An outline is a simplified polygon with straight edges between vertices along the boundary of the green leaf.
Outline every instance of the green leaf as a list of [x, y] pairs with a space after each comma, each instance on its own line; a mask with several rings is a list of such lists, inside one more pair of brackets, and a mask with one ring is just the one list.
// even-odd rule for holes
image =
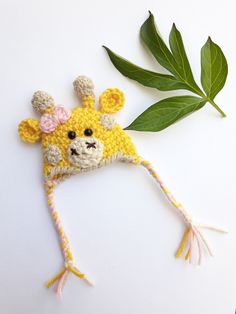
[[185, 89], [188, 87], [184, 83], [178, 80], [174, 77], [170, 75], [162, 74], [153, 72], [142, 68], [132, 63], [111, 51], [108, 47], [103, 46], [106, 50], [109, 56], [111, 61], [116, 68], [125, 76], [138, 82], [145, 86], [151, 87], [163, 91], [167, 91], [181, 89]]
[[203, 93], [196, 83], [194, 79], [193, 75], [189, 62], [185, 49], [182, 38], [181, 34], [178, 29], [177, 29], [175, 24], [173, 24], [170, 34], [169, 39], [170, 48], [172, 52], [174, 58], [178, 65], [180, 69], [181, 75], [184, 81], [188, 82], [188, 85], [192, 87], [192, 91], [196, 92], [197, 91], [201, 94]]
[[191, 113], [192, 113], [201, 108], [205, 105], [206, 101], [202, 98], [191, 96], [177, 96], [175, 97], [167, 98], [160, 101], [156, 103], [150, 107], [146, 110], [132, 122], [129, 126], [125, 128], [126, 130], [147, 131], [159, 131], [169, 126], [178, 120], [182, 118]]
[[[141, 38], [160, 65], [169, 71], [172, 75], [163, 74], [141, 68], [116, 54], [106, 47], [105, 48], [114, 66], [124, 75], [129, 78], [137, 81], [143, 85], [165, 91], [184, 89], [192, 92], [202, 98], [185, 96], [166, 99], [155, 105], [160, 105], [157, 109], [158, 121], [150, 122], [153, 126], [153, 130], [160, 130], [172, 124], [177, 120], [194, 111], [200, 108], [208, 101], [224, 118], [226, 115], [223, 110], [214, 102], [214, 98], [223, 87], [226, 81], [228, 69], [227, 62], [221, 49], [209, 38], [206, 44], [202, 47], [201, 54], [201, 64], [202, 68], [201, 75], [201, 80], [204, 91], [199, 87], [194, 79], [193, 75], [185, 49], [181, 34], [173, 23], [169, 38], [170, 49], [168, 48], [158, 31], [155, 25], [154, 17], [149, 11], [150, 15], [143, 24], [140, 30]], [[144, 114], [149, 114], [148, 109], [130, 125], [126, 129], [132, 129], [138, 125], [137, 128], [141, 125], [140, 130], [148, 130], [149, 126], [148, 121], [142, 119]], [[171, 102], [172, 99], [177, 100], [176, 104]], [[168, 105], [166, 112], [164, 105]], [[190, 102], [196, 100], [195, 104]]]
[[[183, 64], [190, 67], [184, 48], [182, 38], [180, 34], [175, 27], [172, 30], [170, 36], [170, 44], [172, 48], [172, 54], [156, 29], [154, 17], [149, 11], [150, 15], [149, 18], [145, 21], [140, 30], [141, 37], [142, 39], [158, 62], [165, 68], [175, 76], [177, 80], [182, 81], [183, 84], [185, 84], [185, 89], [196, 93], [202, 97], [203, 93], [202, 92], [195, 82], [192, 75], [191, 69], [187, 71], [183, 68]], [[188, 80], [186, 79], [186, 75], [190, 79]], [[184, 56], [184, 62], [182, 59]]]
[[140, 34], [143, 41], [147, 46], [155, 58], [160, 64], [161, 65], [174, 75], [179, 77], [179, 69], [177, 64], [174, 58], [168, 48], [159, 34], [156, 29], [154, 17], [151, 12], [149, 12], [150, 14], [149, 18], [145, 21], [140, 30]]
[[201, 82], [204, 90], [209, 98], [213, 100], [215, 97], [223, 87], [225, 83], [227, 77], [228, 71], [228, 67], [226, 59], [220, 47], [212, 41], [210, 36], [207, 41], [201, 50]]

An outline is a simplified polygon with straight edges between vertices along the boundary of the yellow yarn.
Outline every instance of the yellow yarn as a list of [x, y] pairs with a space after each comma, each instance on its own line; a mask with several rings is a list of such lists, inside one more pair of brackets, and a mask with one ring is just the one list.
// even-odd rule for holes
[[[180, 245], [177, 251], [175, 256], [177, 257], [175, 258], [179, 258], [181, 255], [184, 249], [187, 242], [188, 236], [190, 232], [190, 229], [188, 228], [186, 229], [184, 234]], [[185, 255], [188, 257], [190, 252]]]
[[83, 105], [86, 109], [87, 108], [93, 109], [94, 107], [95, 100], [93, 96], [88, 96], [83, 98], [82, 97]]
[[39, 121], [35, 120], [31, 118], [29, 118], [24, 120], [19, 124], [18, 131], [20, 136], [23, 141], [29, 143], [33, 144], [41, 139], [41, 133], [39, 127]]
[[51, 279], [47, 282], [45, 286], [48, 288], [55, 282], [66, 272], [66, 268], [64, 268], [59, 272]]
[[100, 97], [99, 99], [100, 107], [100, 111], [103, 113], [115, 113], [119, 111], [119, 110], [123, 108], [125, 102], [125, 98], [123, 93], [118, 89], [114, 88], [108, 88], [110, 89], [106, 89]]

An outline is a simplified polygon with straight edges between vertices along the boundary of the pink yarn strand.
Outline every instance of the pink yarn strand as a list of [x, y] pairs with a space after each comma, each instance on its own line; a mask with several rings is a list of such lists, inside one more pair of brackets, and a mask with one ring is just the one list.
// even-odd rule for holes
[[190, 244], [190, 250], [189, 263], [192, 264], [193, 260], [193, 233], [191, 228], [189, 236]]
[[202, 253], [201, 244], [199, 240], [198, 236], [195, 232], [196, 242], [197, 240], [198, 252], [198, 256], [199, 254], [198, 259], [198, 265], [200, 266], [201, 265]]
[[56, 290], [57, 295], [61, 298], [62, 296], [62, 291], [65, 284], [66, 280], [68, 276], [69, 271], [67, 270], [66, 270], [58, 282], [58, 284]]
[[210, 256], [213, 256], [213, 254], [207, 242], [201, 232], [195, 227], [193, 227], [194, 231], [198, 234], [202, 241], [204, 243], [207, 250]]

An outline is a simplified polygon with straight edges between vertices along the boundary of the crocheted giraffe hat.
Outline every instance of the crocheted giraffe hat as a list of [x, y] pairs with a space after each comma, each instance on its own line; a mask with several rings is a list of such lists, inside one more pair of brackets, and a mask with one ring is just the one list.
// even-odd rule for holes
[[91, 170], [98, 168], [115, 161], [126, 162], [135, 165], [141, 165], [146, 168], [160, 186], [169, 201], [179, 213], [186, 224], [186, 229], [179, 247], [176, 253], [176, 258], [184, 254], [185, 259], [191, 262], [193, 258], [194, 238], [198, 249], [198, 263], [201, 264], [202, 246], [204, 246], [209, 254], [213, 255], [200, 229], [205, 228], [223, 232], [224, 230], [205, 225], [195, 224], [184, 208], [173, 196], [153, 168], [150, 163], [139, 156], [133, 143], [130, 137], [115, 121], [113, 114], [119, 111], [124, 105], [125, 99], [123, 94], [119, 89], [113, 88], [106, 89], [99, 98], [99, 110], [95, 108], [94, 86], [91, 80], [84, 76], [79, 76], [73, 83], [75, 90], [82, 102], [83, 106], [78, 106], [73, 109], [68, 109], [61, 105], [55, 106], [53, 98], [47, 93], [42, 91], [38, 91], [33, 95], [32, 104], [34, 109], [41, 114], [41, 118], [37, 120], [29, 118], [21, 122], [18, 129], [20, 137], [24, 142], [32, 144], [41, 141], [43, 160], [43, 173], [48, 204], [50, 210], [60, 239], [64, 261], [64, 265], [61, 271], [52, 279], [47, 282], [46, 286], [49, 287], [58, 280], [57, 291], [60, 296], [69, 271], [90, 284], [91, 283], [84, 274], [75, 266], [70, 248], [68, 239], [64, 231], [53, 201], [53, 191], [58, 183], [74, 174]]

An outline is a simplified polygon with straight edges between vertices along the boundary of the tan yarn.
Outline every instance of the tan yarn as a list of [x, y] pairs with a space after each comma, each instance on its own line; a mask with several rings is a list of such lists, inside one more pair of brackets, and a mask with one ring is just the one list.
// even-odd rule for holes
[[38, 91], [34, 93], [34, 94], [31, 102], [34, 110], [40, 113], [45, 113], [46, 111], [50, 111], [54, 106], [54, 101], [53, 97], [49, 94], [43, 91]]
[[81, 99], [85, 98], [89, 96], [92, 96], [92, 98], [95, 98], [94, 91], [93, 92], [94, 86], [94, 85], [91, 79], [85, 76], [78, 76], [73, 83], [74, 88], [77, 94]]
[[115, 119], [109, 114], [103, 114], [100, 119], [100, 120], [102, 124], [106, 129], [111, 130], [115, 127], [116, 123]]
[[54, 166], [58, 164], [62, 158], [60, 149], [55, 145], [48, 145], [46, 149], [45, 149], [43, 154], [46, 162], [51, 165]]

